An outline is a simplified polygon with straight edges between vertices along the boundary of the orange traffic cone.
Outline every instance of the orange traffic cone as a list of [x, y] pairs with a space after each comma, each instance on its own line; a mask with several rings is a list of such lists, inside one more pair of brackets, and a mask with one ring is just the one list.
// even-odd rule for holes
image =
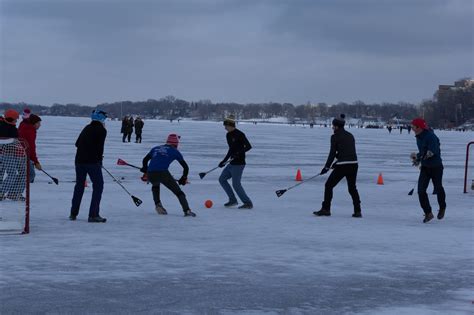
[[299, 181], [303, 181], [302, 176], [300, 169], [298, 169], [297, 172], [296, 179], [294, 180]]
[[379, 175], [377, 181], [377, 185], [384, 185], [384, 181], [383, 178], [382, 173], [379, 173]]

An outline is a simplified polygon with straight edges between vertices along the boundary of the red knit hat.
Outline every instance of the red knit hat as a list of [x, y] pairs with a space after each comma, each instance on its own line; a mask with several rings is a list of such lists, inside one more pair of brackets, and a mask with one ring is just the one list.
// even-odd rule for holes
[[414, 118], [411, 123], [412, 125], [422, 129], [428, 129], [428, 127], [425, 120], [421, 118]]
[[4, 114], [5, 120], [8, 123], [14, 125], [16, 124], [16, 119], [17, 121], [19, 117], [19, 113], [16, 111], [12, 109], [8, 109]]
[[22, 116], [23, 119], [27, 119], [29, 118], [31, 114], [31, 110], [29, 108], [25, 108], [23, 111]]
[[180, 136], [179, 136], [176, 134], [169, 134], [167, 139], [166, 144], [176, 147], [178, 147]]

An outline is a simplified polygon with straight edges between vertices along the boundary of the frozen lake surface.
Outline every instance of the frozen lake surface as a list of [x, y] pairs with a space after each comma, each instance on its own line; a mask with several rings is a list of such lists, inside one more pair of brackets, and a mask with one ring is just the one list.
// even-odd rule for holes
[[[254, 148], [248, 155], [248, 165], [244, 172], [243, 183], [255, 206], [253, 210], [226, 209], [222, 205], [227, 199], [217, 180], [220, 172], [211, 173], [202, 181], [196, 174], [216, 166], [227, 151], [224, 128], [219, 123], [145, 121], [143, 144], [121, 143], [120, 122], [107, 122], [108, 133], [104, 164], [116, 177], [124, 177], [123, 184], [145, 202], [137, 208], [119, 186], [104, 174], [105, 185], [100, 214], [108, 219], [107, 224], [88, 224], [87, 217], [92, 188], [86, 189], [78, 221], [72, 222], [68, 220], [73, 189], [75, 140], [89, 119], [45, 117], [38, 135], [38, 154], [44, 168], [62, 181], [59, 186], [50, 184], [48, 178], [39, 173], [32, 187], [31, 234], [24, 236], [0, 236], [0, 314], [93, 314], [97, 313], [138, 314], [470, 314], [474, 311], [473, 250], [474, 193], [462, 194], [462, 185], [465, 145], [474, 138], [474, 133], [436, 132], [441, 141], [445, 172], [444, 182], [448, 205], [445, 220], [421, 224], [423, 214], [416, 195], [408, 196], [418, 177], [417, 169], [410, 166], [409, 154], [417, 149], [413, 135], [389, 133], [385, 130], [349, 129], [356, 137], [360, 165], [358, 183], [364, 219], [352, 219], [352, 204], [344, 181], [336, 188], [331, 218], [315, 218], [311, 212], [320, 209], [326, 176], [307, 183], [277, 199], [274, 191], [292, 185], [298, 168], [305, 179], [319, 172], [327, 157], [331, 128], [308, 128], [280, 125], [238, 125], [247, 135]], [[155, 213], [150, 186], [139, 180], [140, 173], [134, 169], [116, 165], [118, 157], [139, 166], [143, 157], [153, 146], [162, 144], [170, 131], [182, 135], [180, 150], [190, 166], [190, 184], [183, 188], [197, 218], [183, 218], [177, 199], [162, 187], [162, 200], [170, 215], [161, 217]], [[175, 162], [170, 169], [177, 179], [182, 173], [179, 164]], [[385, 186], [375, 185], [379, 173], [384, 174]], [[214, 208], [203, 207], [206, 199], [214, 200]], [[437, 211], [436, 199], [430, 194], [433, 209]]]

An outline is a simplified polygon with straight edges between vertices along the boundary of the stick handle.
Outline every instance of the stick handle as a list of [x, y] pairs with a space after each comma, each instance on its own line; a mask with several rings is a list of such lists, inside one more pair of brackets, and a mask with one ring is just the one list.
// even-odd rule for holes
[[290, 190], [297, 187], [298, 186], [304, 184], [304, 183], [320, 176], [322, 174], [319, 174], [315, 175], [309, 178], [294, 185], [286, 189], [289, 190]]

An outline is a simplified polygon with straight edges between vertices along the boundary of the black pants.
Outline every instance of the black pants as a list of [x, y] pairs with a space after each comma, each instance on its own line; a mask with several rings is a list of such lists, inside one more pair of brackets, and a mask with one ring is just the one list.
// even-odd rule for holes
[[132, 133], [130, 132], [126, 132], [122, 134], [124, 135], [123, 136], [122, 140], [124, 143], [127, 138], [129, 143], [130, 142]]
[[186, 197], [184, 193], [180, 188], [178, 184], [169, 171], [159, 171], [155, 172], [148, 172], [147, 174], [149, 182], [152, 183], [152, 188], [153, 198], [156, 205], [161, 203], [160, 194], [160, 184], [162, 184], [166, 187], [176, 195], [181, 205], [184, 212], [190, 209]]
[[142, 133], [140, 132], [138, 133], [136, 133], [136, 143], [141, 143], [142, 141]]
[[95, 217], [99, 216], [100, 208], [100, 203], [102, 195], [104, 183], [102, 173], [102, 169], [100, 164], [76, 164], [75, 168], [76, 174], [76, 183], [74, 189], [74, 193], [72, 201], [71, 212], [71, 216], [78, 216], [80, 207], [85, 187], [86, 176], [89, 175], [93, 185], [93, 190], [91, 202], [89, 210], [89, 217]]
[[344, 165], [337, 165], [330, 175], [326, 182], [325, 187], [324, 200], [322, 204], [322, 208], [325, 209], [330, 210], [331, 206], [331, 202], [333, 197], [333, 189], [345, 176], [347, 180], [348, 190], [352, 198], [354, 207], [354, 212], [361, 212], [360, 203], [361, 203], [356, 184], [357, 175], [358, 171], [358, 164], [348, 164]]
[[434, 188], [434, 192], [436, 193], [438, 202], [440, 208], [445, 209], [446, 207], [446, 203], [445, 201], [446, 197], [444, 189], [442, 185], [443, 170], [444, 170], [443, 166], [431, 168], [427, 167], [422, 167], [420, 173], [418, 181], [418, 189], [419, 201], [422, 208], [425, 213], [429, 213], [432, 211], [431, 207], [427, 193], [427, 190], [430, 180], [432, 180]]

